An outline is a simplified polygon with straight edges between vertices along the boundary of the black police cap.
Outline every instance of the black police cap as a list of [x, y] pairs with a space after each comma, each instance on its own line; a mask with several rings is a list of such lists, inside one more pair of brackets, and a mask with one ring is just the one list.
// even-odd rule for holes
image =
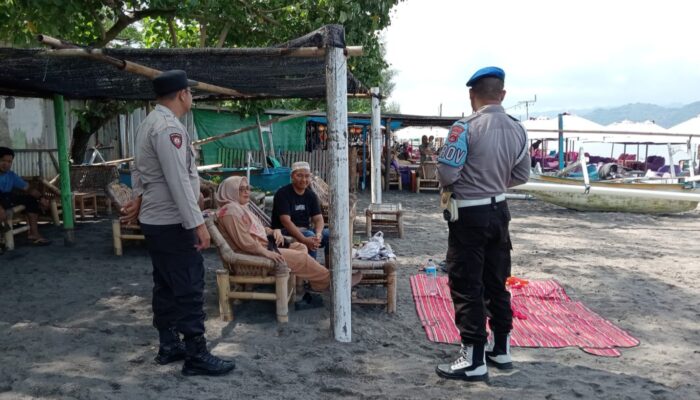
[[153, 88], [157, 96], [163, 96], [186, 88], [189, 86], [193, 86], [193, 82], [188, 80], [187, 77], [186, 72], [182, 70], [169, 70], [162, 73], [152, 80]]

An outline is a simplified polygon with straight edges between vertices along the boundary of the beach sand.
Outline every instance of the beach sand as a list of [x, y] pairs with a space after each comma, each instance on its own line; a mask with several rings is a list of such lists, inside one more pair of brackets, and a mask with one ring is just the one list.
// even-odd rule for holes
[[[406, 210], [404, 239], [388, 234], [385, 239], [399, 256], [398, 311], [390, 316], [379, 306], [352, 306], [352, 343], [335, 343], [330, 332], [330, 298], [327, 294], [325, 308], [291, 312], [287, 326], [276, 324], [273, 302], [248, 302], [234, 307], [235, 321], [226, 324], [219, 319], [214, 271], [220, 266], [215, 250], [205, 252], [207, 334], [213, 354], [236, 358], [237, 370], [225, 377], [182, 377], [179, 363], [160, 367], [152, 361], [157, 349], [157, 335], [151, 324], [151, 266], [144, 245], [126, 244], [123, 257], [113, 256], [110, 219], [77, 224], [75, 247], [63, 247], [60, 230], [48, 225], [41, 229], [55, 242], [49, 247], [30, 247], [20, 239], [17, 250], [0, 255], [0, 399], [317, 399], [334, 398], [361, 399], [700, 399], [700, 252], [697, 239], [700, 233], [700, 210], [678, 215], [653, 216], [616, 213], [579, 213], [536, 201], [512, 200], [513, 275], [528, 279], [557, 279], [571, 296], [640, 340], [639, 347], [622, 349], [620, 358], [596, 357], [575, 348], [512, 348], [516, 370], [505, 374], [490, 368], [490, 384], [442, 380], [434, 373], [435, 364], [454, 360], [458, 346], [429, 342], [418, 320], [408, 281], [426, 259], [444, 260], [448, 230], [437, 208], [438, 194], [385, 192], [384, 202], [401, 202]], [[356, 222], [356, 235], [363, 235], [364, 217], [361, 210]], [[359, 211], [367, 205], [369, 193], [360, 194]]]

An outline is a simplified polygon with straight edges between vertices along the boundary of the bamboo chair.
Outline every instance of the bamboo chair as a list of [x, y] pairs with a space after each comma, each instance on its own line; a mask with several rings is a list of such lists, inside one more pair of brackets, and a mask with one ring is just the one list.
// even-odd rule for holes
[[19, 205], [5, 210], [6, 214], [6, 220], [4, 221], [7, 230], [2, 233], [5, 249], [9, 251], [15, 248], [14, 236], [29, 230], [29, 224], [21, 225], [21, 223], [24, 218], [22, 213], [26, 207], [22, 205]]
[[74, 165], [70, 167], [70, 173], [71, 190], [75, 192], [94, 194], [95, 198], [104, 203], [104, 207], [107, 213], [111, 213], [111, 199], [107, 191], [107, 187], [114, 181], [120, 179], [116, 165], [108, 165], [98, 164], [96, 165]]
[[[314, 176], [311, 181], [310, 186], [309, 186], [318, 197], [324, 222], [327, 225], [329, 221], [330, 195], [330, 190], [328, 184], [319, 177], [318, 176]], [[349, 193], [349, 226], [350, 238], [353, 239], [354, 229], [354, 222], [356, 215], [356, 208], [357, 198], [354, 193]]]
[[[275, 301], [277, 318], [278, 323], [288, 323], [289, 304], [295, 299], [295, 278], [286, 264], [279, 265], [265, 257], [250, 255], [234, 251], [230, 245], [224, 229], [221, 229], [216, 216], [211, 214], [205, 221], [211, 237], [212, 243], [216, 248], [224, 267], [217, 270], [217, 282], [220, 314], [222, 321], [232, 321], [234, 317], [232, 309], [231, 300], [256, 300]], [[256, 285], [274, 285], [275, 293], [264, 293], [252, 291], [252, 287]]]
[[[118, 216], [112, 221], [113, 243], [114, 251], [115, 255], [120, 256], [123, 254], [123, 240], [146, 240], [142, 232], [138, 223], [122, 223]], [[133, 195], [132, 189], [121, 183], [113, 182], [107, 186], [107, 193], [110, 199], [116, 206], [118, 212], [126, 203], [132, 199]]]
[[440, 190], [438, 177], [437, 176], [437, 162], [433, 161], [424, 161], [420, 166], [421, 175], [417, 178], [416, 191], [418, 194], [421, 190], [429, 190], [438, 191]]
[[384, 190], [389, 190], [393, 186], [397, 186], [399, 191], [403, 190], [402, 186], [402, 182], [400, 173], [393, 168], [390, 168], [389, 175], [389, 181], [388, 186], [385, 182], [385, 177], [382, 173], [382, 183]]
[[[36, 189], [46, 198], [49, 200], [50, 212], [50, 221], [57, 226], [61, 224], [60, 216], [61, 212], [60, 205], [60, 191], [43, 178], [33, 177], [26, 179], [31, 188]], [[25, 220], [24, 210], [25, 212], [25, 206], [19, 205], [7, 210], [7, 217], [6, 221], [8, 228], [2, 236], [7, 250], [12, 250], [15, 248], [14, 237], [15, 235], [29, 231], [29, 225], [21, 223]], [[41, 221], [43, 217], [40, 213], [39, 220]]]

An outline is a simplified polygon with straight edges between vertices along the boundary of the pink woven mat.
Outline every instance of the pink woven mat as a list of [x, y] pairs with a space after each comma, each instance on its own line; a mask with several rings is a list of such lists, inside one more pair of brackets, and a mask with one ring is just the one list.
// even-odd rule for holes
[[[522, 347], [546, 347], [557, 348], [575, 346], [590, 354], [609, 357], [617, 357], [622, 354], [616, 348], [637, 346], [639, 341], [607, 320], [598, 315], [579, 302], [571, 300], [566, 294], [562, 286], [554, 280], [532, 281], [520, 288], [511, 288], [512, 300], [512, 307], [514, 314], [511, 345]], [[457, 344], [461, 341], [454, 320], [454, 309], [447, 282], [447, 277], [442, 276], [438, 277], [438, 293], [434, 296], [427, 295], [426, 286], [426, 276], [422, 274], [411, 276], [410, 281], [418, 315], [429, 339], [434, 342]]]

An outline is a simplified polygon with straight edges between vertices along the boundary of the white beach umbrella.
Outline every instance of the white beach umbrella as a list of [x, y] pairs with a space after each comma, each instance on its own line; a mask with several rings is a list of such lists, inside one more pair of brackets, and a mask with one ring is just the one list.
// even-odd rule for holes
[[682, 134], [689, 134], [700, 135], [700, 115], [692, 118], [688, 120], [678, 124], [668, 129], [669, 132], [677, 133]]
[[[543, 117], [522, 121], [528, 132], [529, 139], [558, 139], [558, 132], [552, 132], [559, 129], [558, 118]], [[563, 115], [563, 127], [564, 131], [572, 130], [577, 131], [583, 131], [583, 133], [571, 133], [565, 132], [564, 137], [571, 139], [579, 139], [586, 136], [591, 132], [603, 130], [603, 126], [594, 122], [576, 115]]]

